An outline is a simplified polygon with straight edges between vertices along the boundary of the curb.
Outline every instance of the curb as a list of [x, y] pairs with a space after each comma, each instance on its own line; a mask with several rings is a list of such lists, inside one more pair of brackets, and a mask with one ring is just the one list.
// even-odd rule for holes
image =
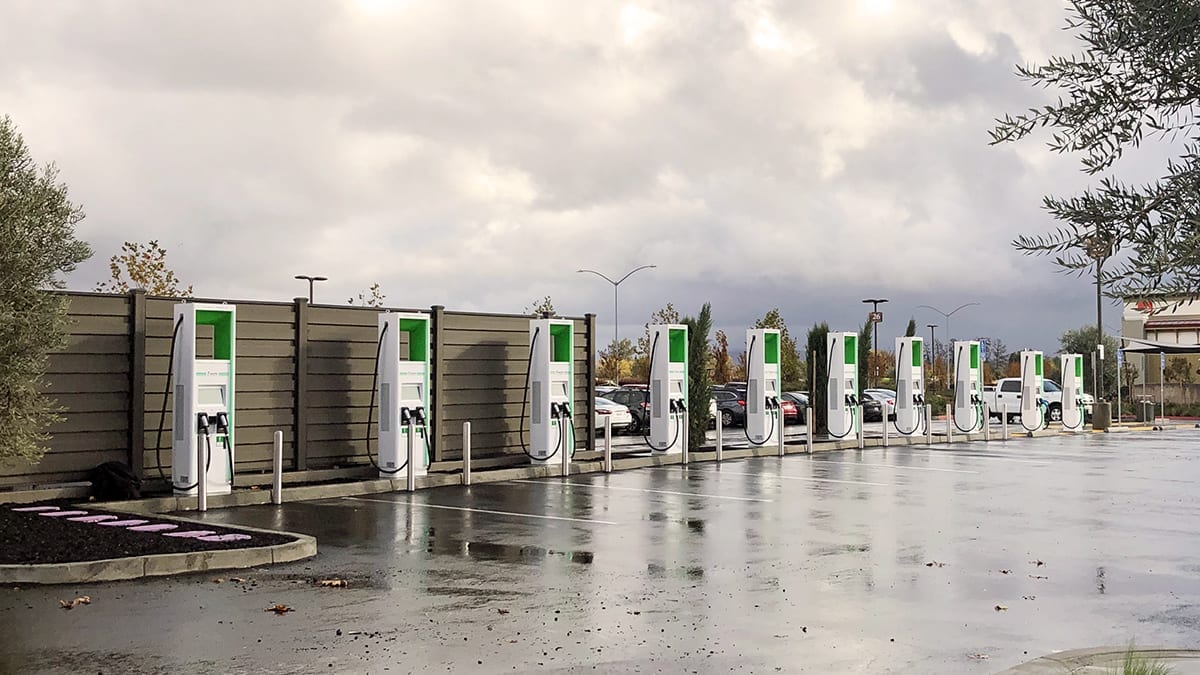
[[[221, 526], [229, 529], [290, 536], [296, 540], [269, 546], [173, 553], [65, 563], [0, 565], [0, 584], [68, 584], [126, 580], [226, 569], [240, 569], [295, 561], [314, 556], [317, 552], [316, 539], [308, 535], [240, 526]], [[197, 525], [212, 525], [207, 522], [183, 518], [168, 517], [162, 519]]]
[[[1131, 648], [1127, 645], [1080, 649], [1053, 653], [1000, 672], [996, 675], [1053, 675], [1092, 672], [1084, 669], [1092, 667], [1110, 668], [1121, 664]], [[1200, 660], [1200, 650], [1178, 649], [1163, 647], [1151, 647], [1149, 648], [1134, 648], [1133, 653], [1138, 656], [1167, 662]]]

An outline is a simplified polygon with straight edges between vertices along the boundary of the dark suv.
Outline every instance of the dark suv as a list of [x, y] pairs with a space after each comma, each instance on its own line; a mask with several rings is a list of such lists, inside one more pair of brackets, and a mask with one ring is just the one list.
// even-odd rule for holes
[[649, 419], [650, 407], [648, 390], [637, 388], [627, 388], [623, 387], [606, 393], [605, 398], [628, 407], [638, 430], [644, 430], [649, 428]]
[[726, 387], [713, 387], [712, 395], [717, 407], [723, 426], [744, 426], [746, 421], [745, 396], [744, 391]]

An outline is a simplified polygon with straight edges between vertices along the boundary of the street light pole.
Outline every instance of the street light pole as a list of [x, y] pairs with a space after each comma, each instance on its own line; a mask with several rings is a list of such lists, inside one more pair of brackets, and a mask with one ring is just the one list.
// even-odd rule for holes
[[980, 302], [970, 302], [959, 306], [948, 313], [934, 307], [926, 305], [919, 305], [918, 308], [923, 308], [932, 310], [942, 315], [947, 320], [946, 329], [947, 340], [946, 363], [945, 371], [947, 376], [947, 386], [948, 382], [950, 369], [950, 342], [952, 338], [950, 331], [950, 318], [956, 313], [961, 310], [971, 306], [981, 306]]
[[614, 293], [614, 332], [613, 345], [615, 346], [618, 340], [618, 331], [619, 325], [618, 316], [618, 289], [620, 284], [637, 272], [642, 270], [658, 267], [652, 264], [650, 265], [643, 265], [630, 271], [618, 280], [615, 281], [603, 273], [589, 269], [579, 269], [576, 273], [589, 273], [599, 276], [613, 285]]
[[294, 278], [298, 280], [307, 280], [309, 287], [309, 303], [313, 303], [313, 298], [314, 282], [328, 281], [327, 277], [321, 276], [297, 275]]
[[[878, 321], [874, 321], [878, 313], [878, 307], [880, 304], [887, 303], [889, 299], [881, 299], [869, 298], [861, 301], [866, 304], [872, 304], [872, 309], [871, 320], [873, 324], [872, 331], [874, 342], [873, 352], [878, 359], [878, 329], [879, 325], [882, 321], [881, 315]], [[874, 370], [874, 384], [870, 386], [878, 386], [878, 368], [868, 369], [868, 375]]]

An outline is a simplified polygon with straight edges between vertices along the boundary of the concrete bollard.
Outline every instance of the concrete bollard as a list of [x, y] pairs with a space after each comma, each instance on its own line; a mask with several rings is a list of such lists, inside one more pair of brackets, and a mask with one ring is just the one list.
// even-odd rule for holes
[[815, 424], [812, 407], [808, 407], [806, 410], [806, 415], [805, 419], [806, 423], [806, 451], [810, 454], [814, 451], [814, 433], [813, 429]]
[[272, 504], [279, 505], [282, 503], [282, 469], [283, 461], [282, 457], [283, 449], [283, 432], [278, 430], [273, 433], [273, 469], [271, 498]]
[[689, 414], [687, 410], [683, 411], [682, 450], [682, 463], [685, 467], [689, 462], [689, 438], [690, 440]]
[[865, 448], [864, 439], [865, 432], [863, 422], [863, 407], [861, 404], [856, 407], [854, 413], [857, 417], [857, 428], [858, 432], [857, 435], [858, 449], [861, 450]]
[[612, 465], [612, 431], [611, 416], [605, 416], [604, 423], [604, 432], [605, 438], [603, 452], [603, 471], [606, 473], [611, 473], [613, 468]]
[[415, 433], [415, 424], [411, 418], [407, 425], [407, 460], [406, 467], [407, 491], [411, 492], [415, 492], [416, 476]]
[[723, 420], [722, 415], [719, 410], [715, 419], [716, 445], [715, 451], [716, 455], [716, 460], [719, 464], [723, 459]]
[[[197, 463], [196, 471], [197, 479], [197, 510], [203, 512], [207, 510], [207, 477], [206, 454], [211, 452], [207, 444], [201, 446], [198, 442]], [[207, 435], [204, 439], [208, 440]]]
[[933, 441], [932, 418], [932, 404], [926, 404], [924, 413], [925, 415], [926, 428], [927, 444], [931, 445]]
[[1002, 441], [1009, 441], [1008, 424], [1008, 420], [1007, 403], [1002, 403], [1001, 406], [1002, 434]]
[[884, 448], [889, 447], [889, 419], [888, 405], [885, 401], [884, 406], [882, 443]]
[[946, 411], [946, 434], [948, 443], [953, 443], [953, 427], [954, 421], [952, 415], [952, 409], [950, 404], [947, 404], [945, 409]]
[[468, 421], [463, 423], [463, 457], [462, 484], [468, 487], [471, 483], [471, 422]]
[[985, 403], [982, 408], [983, 414], [983, 434], [985, 443], [990, 441], [990, 420], [991, 416], [990, 411], [990, 407]]
[[785, 455], [785, 449], [784, 426], [783, 418], [781, 409], [777, 409], [776, 413], [778, 416], [778, 456], [783, 458]]
[[[563, 448], [562, 446], [559, 451], [561, 454], [561, 464], [560, 475], [567, 478], [570, 474], [570, 457], [572, 448], [566, 447], [564, 442]], [[569, 417], [559, 421], [561, 431], [564, 428], [560, 425], [563, 425], [569, 422], [573, 423]], [[565, 430], [563, 432], [565, 435]]]

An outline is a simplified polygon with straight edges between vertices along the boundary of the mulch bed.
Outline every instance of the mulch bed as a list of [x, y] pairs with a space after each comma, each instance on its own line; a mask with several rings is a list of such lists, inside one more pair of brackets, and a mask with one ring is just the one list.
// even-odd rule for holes
[[[218, 534], [245, 533], [253, 537], [247, 541], [209, 542], [165, 536], [161, 533], [132, 531], [119, 527], [108, 527], [93, 523], [73, 522], [62, 518], [40, 516], [36, 513], [12, 511], [12, 507], [35, 506], [11, 504], [0, 506], [0, 564], [38, 564], [76, 562], [159, 554], [258, 547], [290, 542], [295, 538], [280, 534], [249, 532], [211, 524], [180, 523], [177, 531], [202, 529], [214, 531]], [[123, 519], [141, 519], [153, 523], [174, 523], [178, 522], [150, 515], [140, 515], [112, 512]], [[78, 509], [90, 515], [102, 515], [108, 512], [83, 506]], [[56, 504], [65, 510], [72, 507]]]

